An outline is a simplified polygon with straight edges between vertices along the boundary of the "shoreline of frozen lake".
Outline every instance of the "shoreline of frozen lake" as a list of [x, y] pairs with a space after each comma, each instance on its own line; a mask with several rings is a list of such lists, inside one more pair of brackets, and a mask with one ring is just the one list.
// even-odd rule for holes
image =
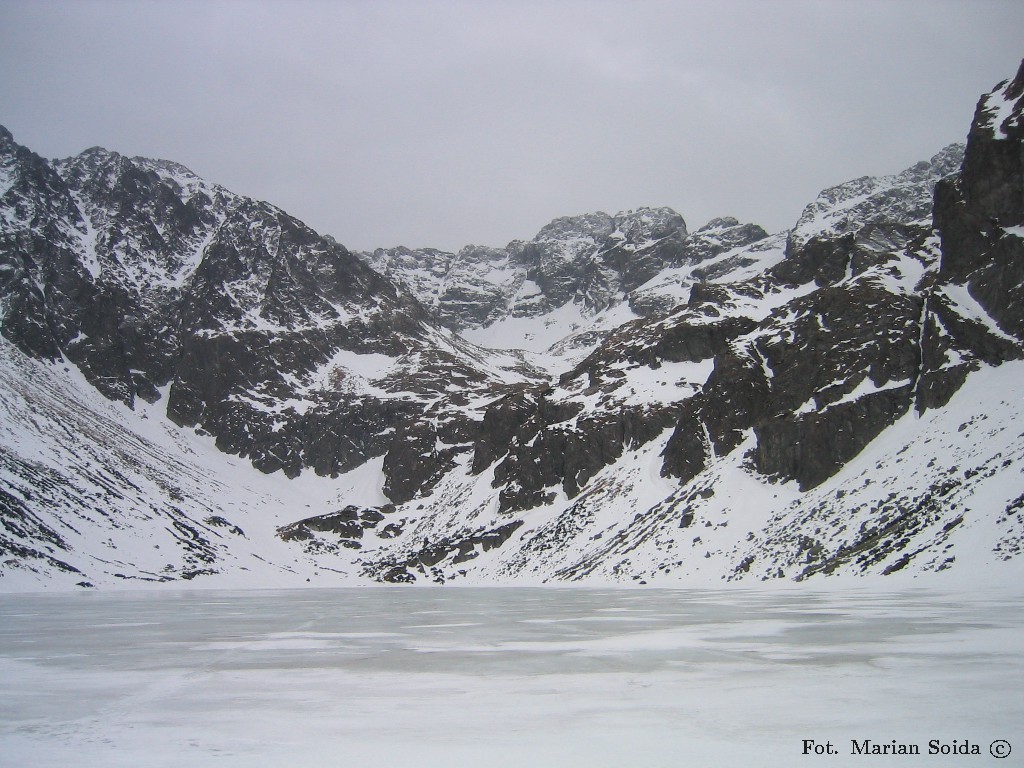
[[[858, 590], [839, 591], [730, 589], [379, 588], [299, 590], [0, 594], [0, 752], [11, 765], [140, 766], [288, 766], [316, 768], [370, 763], [427, 766], [789, 766], [798, 760], [829, 765], [949, 764], [959, 758], [928, 756], [928, 740], [978, 744], [987, 762], [990, 742], [1003, 738], [1024, 755], [1024, 603], [1021, 588]], [[920, 757], [850, 756], [851, 740], [921, 744]], [[838, 757], [802, 756], [804, 738], [835, 745]]]

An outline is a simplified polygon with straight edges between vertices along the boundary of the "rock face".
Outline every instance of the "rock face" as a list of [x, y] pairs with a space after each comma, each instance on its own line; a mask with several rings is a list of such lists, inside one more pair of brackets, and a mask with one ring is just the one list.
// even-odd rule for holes
[[[893, 176], [857, 179], [823, 191], [789, 231], [771, 235], [727, 217], [693, 231], [669, 208], [555, 219], [531, 240], [496, 248], [469, 246], [456, 254], [402, 248], [357, 255], [272, 206], [234, 195], [176, 165], [93, 149], [67, 161], [45, 162], [0, 132], [0, 312], [6, 353], [73, 367], [108, 398], [214, 437], [220, 449], [291, 477], [308, 468], [337, 479], [340, 497], [273, 523], [274, 541], [321, 570], [379, 581], [765, 578], [946, 569], [961, 550], [990, 561], [1014, 558], [1024, 547], [1024, 417], [1012, 392], [1024, 355], [1024, 142], [1024, 71], [981, 99], [967, 141]], [[5, 554], [44, 573], [87, 574], [88, 561], [72, 557], [74, 533], [44, 507], [89, 497], [58, 467], [41, 471], [25, 451], [61, 432], [39, 416], [30, 439], [11, 431], [0, 462]], [[173, 574], [213, 572], [226, 556], [211, 536], [254, 529], [229, 495], [214, 509], [169, 480], [160, 481], [178, 500], [153, 514], [181, 525], [183, 559]], [[481, 349], [452, 332], [512, 334], [528, 328], [543, 356]], [[22, 414], [27, 391], [11, 376], [0, 379], [11, 412]], [[109, 490], [121, 481], [87, 467], [81, 471]], [[357, 499], [352, 478], [363, 478], [373, 492]], [[45, 502], [33, 502], [33, 484], [46, 487]], [[64, 392], [59, 419], [73, 410]]]

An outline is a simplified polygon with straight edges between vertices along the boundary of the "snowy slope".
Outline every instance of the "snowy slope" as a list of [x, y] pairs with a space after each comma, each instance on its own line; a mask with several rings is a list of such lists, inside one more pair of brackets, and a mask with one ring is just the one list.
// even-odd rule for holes
[[[640, 515], [606, 544], [587, 542], [578, 559], [552, 572], [556, 578], [592, 576], [641, 579], [652, 583], [784, 578], [804, 579], [819, 574], [848, 575], [937, 572], [956, 567], [959, 572], [976, 573], [994, 565], [993, 578], [1006, 578], [1021, 571], [1019, 558], [1008, 571], [997, 567], [1024, 551], [1024, 441], [1019, 384], [1024, 366], [1018, 361], [976, 372], [944, 410], [907, 414], [836, 475], [810, 492], [801, 492], [795, 482], [777, 483], [751, 470], [741, 449], [719, 461]], [[600, 496], [580, 503], [586, 509], [599, 509], [609, 502]], [[626, 472], [634, 484], [646, 483], [642, 466]]]
[[323, 512], [345, 503], [380, 504], [384, 479], [378, 460], [335, 482], [308, 475], [288, 483], [259, 472], [247, 462], [217, 450], [211, 439], [174, 426], [156, 405], [133, 410], [104, 398], [69, 364], [48, 365], [27, 357], [0, 339], [0, 572], [0, 590], [11, 591], [49, 586], [139, 584], [186, 580], [219, 585], [283, 585], [304, 583], [318, 571], [318, 566], [276, 536], [276, 527], [306, 512]]
[[[500, 512], [492, 471], [474, 477], [466, 464], [447, 474], [429, 498], [392, 508], [360, 536], [361, 548], [340, 547], [331, 533], [297, 543], [278, 537], [278, 526], [352, 507], [387, 509], [379, 460], [334, 480], [306, 475], [285, 483], [217, 450], [211, 440], [171, 425], [153, 405], [135, 412], [99, 396], [72, 366], [51, 366], [29, 359], [4, 342], [0, 369], [3, 529], [0, 587], [5, 591], [89, 584], [108, 586], [181, 581], [207, 586], [359, 583], [408, 570], [435, 580], [462, 582], [587, 580], [692, 585], [739, 579], [955, 571], [961, 575], [991, 571], [995, 579], [1019, 571], [1024, 540], [1024, 431], [1019, 389], [1024, 363], [1014, 362], [974, 372], [946, 408], [905, 415], [829, 481], [806, 493], [794, 481], [776, 482], [752, 470], [743, 448], [717, 461], [683, 486], [659, 471], [668, 431], [598, 472], [575, 499], [556, 489], [549, 505], [511, 515]], [[675, 369], [634, 371], [623, 390], [649, 404], [668, 395], [687, 377], [698, 383], [709, 373], [697, 364], [678, 364]], [[410, 561], [413, 547], [424, 572], [399, 566]]]

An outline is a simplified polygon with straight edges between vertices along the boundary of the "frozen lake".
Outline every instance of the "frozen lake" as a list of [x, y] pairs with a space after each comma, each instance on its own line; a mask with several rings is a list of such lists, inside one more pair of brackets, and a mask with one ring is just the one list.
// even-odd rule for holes
[[[813, 591], [485, 588], [355, 588], [351, 589], [235, 592], [126, 592], [0, 595], [0, 766], [289, 766], [516, 766], [626, 766], [961, 765], [1020, 765], [1024, 759], [1024, 591], [930, 592]], [[921, 757], [851, 756], [851, 740], [919, 744]], [[931, 741], [978, 745], [982, 757], [928, 756]], [[804, 739], [833, 743], [839, 756], [803, 756]], [[989, 745], [999, 738], [1013, 746], [1009, 760], [992, 760]]]

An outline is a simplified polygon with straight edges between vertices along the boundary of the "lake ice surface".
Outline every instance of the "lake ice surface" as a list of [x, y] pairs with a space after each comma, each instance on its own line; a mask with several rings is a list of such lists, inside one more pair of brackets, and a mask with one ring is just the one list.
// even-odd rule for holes
[[[262, 591], [118, 592], [0, 595], [0, 766], [132, 766], [447, 766], [718, 766], [1019, 764], [1024, 752], [1024, 614], [1021, 591], [844, 591], [514, 588], [369, 588]], [[851, 756], [852, 739], [919, 744], [921, 757]], [[982, 758], [927, 756], [929, 739], [980, 745]], [[837, 757], [802, 756], [803, 738], [835, 745]], [[1009, 760], [993, 761], [988, 744], [1005, 738], [1015, 750]]]

